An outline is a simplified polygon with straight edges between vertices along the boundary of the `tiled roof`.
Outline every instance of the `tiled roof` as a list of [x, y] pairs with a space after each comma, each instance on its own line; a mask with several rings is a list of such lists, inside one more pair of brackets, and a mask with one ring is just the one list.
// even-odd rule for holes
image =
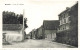
[[59, 24], [59, 21], [57, 20], [49, 20], [51, 21], [48, 20], [44, 20], [43, 23], [43, 28], [47, 30], [56, 30]]
[[23, 25], [21, 24], [3, 24], [3, 30], [19, 30], [23, 28]]

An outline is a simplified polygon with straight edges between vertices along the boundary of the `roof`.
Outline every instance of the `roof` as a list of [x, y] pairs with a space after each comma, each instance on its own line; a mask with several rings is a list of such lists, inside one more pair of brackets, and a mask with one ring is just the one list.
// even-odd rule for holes
[[3, 24], [3, 30], [19, 30], [23, 28], [23, 25], [21, 24]]
[[70, 10], [71, 9], [66, 7], [66, 10], [65, 10], [58, 15], [58, 16], [62, 16], [61, 15], [66, 13], [70, 11]]
[[59, 21], [57, 20], [44, 20], [43, 23], [43, 28], [47, 30], [56, 30], [59, 24]]
[[76, 4], [69, 8], [70, 7], [66, 7], [66, 10], [62, 11], [58, 16], [62, 16], [61, 15], [66, 13], [67, 12], [71, 11], [72, 8], [75, 7], [77, 8], [78, 4], [78, 1]]
[[69, 12], [70, 14], [68, 15], [74, 15], [75, 17], [78, 16], [78, 3], [77, 3], [71, 7], [71, 11]]

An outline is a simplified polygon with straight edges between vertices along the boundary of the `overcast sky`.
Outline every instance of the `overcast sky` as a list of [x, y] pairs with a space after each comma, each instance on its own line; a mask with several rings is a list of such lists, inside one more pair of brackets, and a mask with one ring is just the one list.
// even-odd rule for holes
[[[2, 8], [4, 8], [2, 10], [12, 11], [19, 14], [23, 14], [23, 8], [24, 10], [24, 17], [26, 17], [28, 19], [27, 24], [28, 24], [28, 28], [25, 30], [27, 34], [33, 29], [35, 28], [35, 29], [39, 27], [43, 24], [43, 20], [58, 20], [58, 16], [62, 11], [66, 10], [66, 7], [70, 7], [74, 5], [76, 2], [77, 1], [45, 1], [47, 0], [41, 1], [32, 0], [34, 1], [30, 0], [31, 1], [25, 1], [21, 0], [19, 3], [19, 1], [13, 2], [14, 1], [10, 2], [5, 1], [1, 4], [3, 4]], [[4, 5], [5, 3], [9, 4], [7, 3], [13, 4], [11, 5]], [[25, 4], [23, 5], [13, 5], [14, 4]]]
[[61, 1], [63, 2], [59, 1], [60, 2], [53, 1], [55, 2], [51, 1], [48, 2], [44, 1], [46, 2], [42, 1], [32, 1], [34, 2], [30, 2], [28, 6], [27, 4], [27, 7], [25, 9], [25, 17], [29, 18], [28, 19], [27, 23], [28, 25], [28, 29], [27, 27], [26, 32], [30, 32], [31, 30], [35, 28], [35, 29], [39, 27], [43, 24], [43, 20], [58, 20], [58, 15], [63, 11], [67, 8], [65, 7], [70, 7], [74, 5], [76, 2], [72, 1], [71, 2], [69, 1], [65, 2], [67, 1]]

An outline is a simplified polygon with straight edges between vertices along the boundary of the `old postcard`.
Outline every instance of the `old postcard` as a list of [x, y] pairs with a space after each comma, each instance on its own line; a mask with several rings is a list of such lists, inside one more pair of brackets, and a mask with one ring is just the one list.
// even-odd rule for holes
[[47, 49], [62, 48], [79, 48], [79, 44], [78, 39], [79, 39], [78, 34], [79, 36], [78, 30], [79, 32], [78, 27], [79, 29], [78, 24], [79, 20], [78, 15], [78, 11], [79, 1], [75, 0], [77, 1], [52, 1], [46, 0], [48, 1], [44, 0], [43, 1], [41, 0], [29, 0], [31, 1], [27, 0], [23, 0], [19, 1], [20, 0], [12, 1], [14, 0], [7, 2], [9, 1], [4, 0], [6, 1], [1, 1], [1, 9], [0, 9], [2, 18], [1, 21], [2, 25], [1, 29], [2, 27], [1, 37], [2, 41], [1, 44], [3, 45], [1, 45], [3, 49], [10, 48], [14, 49], [15, 48], [27, 48], [25, 49], [31, 48], [35, 48], [34, 50], [37, 48], [38, 48], [38, 50], [41, 48]]

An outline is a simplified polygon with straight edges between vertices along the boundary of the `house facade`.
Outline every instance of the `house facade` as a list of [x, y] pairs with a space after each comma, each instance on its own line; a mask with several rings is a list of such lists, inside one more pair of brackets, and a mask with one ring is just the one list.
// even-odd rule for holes
[[28, 34], [30, 35], [30, 39], [34, 39], [35, 37], [35, 29], [34, 29]]
[[37, 34], [38, 39], [44, 39], [45, 37], [43, 26], [43, 25], [39, 27], [37, 31], [39, 31], [35, 34]]
[[57, 34], [57, 38], [56, 38], [58, 42], [64, 43], [76, 46], [78, 46], [78, 3], [76, 4], [70, 8], [67, 7], [66, 10], [59, 14], [59, 22], [60, 22], [58, 30], [56, 36]]
[[68, 30], [70, 27], [69, 28], [70, 22], [70, 18], [69, 13], [70, 9], [68, 8], [66, 11], [62, 12], [63, 13], [59, 15], [59, 22], [60, 22], [59, 26], [58, 31]]
[[50, 40], [55, 40], [56, 36], [57, 28], [59, 23], [58, 20], [44, 20], [43, 23], [44, 32], [45, 36], [45, 39]]

